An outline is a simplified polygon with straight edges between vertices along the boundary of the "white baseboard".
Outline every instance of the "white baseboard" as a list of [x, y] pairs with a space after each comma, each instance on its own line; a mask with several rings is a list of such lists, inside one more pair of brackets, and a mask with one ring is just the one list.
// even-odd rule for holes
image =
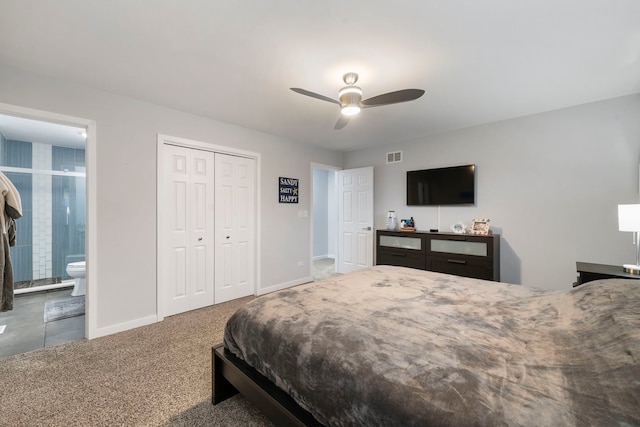
[[92, 339], [117, 333], [143, 326], [155, 323], [159, 321], [158, 316], [154, 314], [149, 316], [122, 323], [101, 328], [96, 328], [94, 336], [88, 336], [87, 339]]
[[313, 281], [313, 279], [310, 275], [309, 277], [300, 278], [293, 281], [283, 283], [272, 286], [266, 288], [258, 289], [256, 293], [257, 296], [263, 295], [280, 290], [285, 289], [302, 284], [308, 283]]
[[335, 259], [335, 255], [330, 254], [326, 254], [324, 255], [316, 256], [312, 257], [312, 260], [329, 259]]
[[[109, 335], [152, 324], [163, 320], [164, 316], [154, 315], [148, 316], [131, 321], [96, 329], [95, 334], [86, 338], [90, 339], [98, 338]], [[302, 284], [308, 283], [313, 281], [313, 277], [309, 276], [261, 289], [257, 289], [256, 296], [264, 295], [273, 292]]]

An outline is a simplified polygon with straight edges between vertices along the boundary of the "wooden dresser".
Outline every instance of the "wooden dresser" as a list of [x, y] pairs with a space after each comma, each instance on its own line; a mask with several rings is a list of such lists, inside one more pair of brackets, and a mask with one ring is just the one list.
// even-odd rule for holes
[[449, 233], [436, 233], [420, 231], [412, 232], [377, 230], [376, 237], [376, 265], [396, 265], [469, 277], [496, 281], [500, 281], [500, 235], [494, 234], [484, 236], [476, 235]]

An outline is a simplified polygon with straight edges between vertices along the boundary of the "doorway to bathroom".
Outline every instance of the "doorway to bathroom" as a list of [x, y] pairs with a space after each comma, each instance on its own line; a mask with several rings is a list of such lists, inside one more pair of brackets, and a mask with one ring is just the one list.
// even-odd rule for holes
[[86, 337], [86, 328], [84, 295], [70, 296], [75, 284], [79, 282], [75, 277], [85, 277], [85, 270], [72, 269], [73, 277], [68, 274], [68, 265], [85, 261], [87, 234], [87, 216], [86, 155], [87, 127], [76, 126], [46, 121], [47, 117], [56, 115], [42, 112], [45, 120], [39, 120], [40, 112], [2, 104], [3, 110], [0, 114], [0, 172], [13, 184], [21, 202], [22, 216], [16, 220], [15, 242], [11, 249], [11, 264], [13, 272], [13, 310], [0, 313], [0, 339], [3, 349], [11, 349], [15, 354]]

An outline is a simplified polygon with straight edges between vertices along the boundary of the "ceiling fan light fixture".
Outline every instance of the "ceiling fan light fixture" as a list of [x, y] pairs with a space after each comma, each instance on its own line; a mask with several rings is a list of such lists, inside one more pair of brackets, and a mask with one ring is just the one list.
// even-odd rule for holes
[[349, 105], [344, 105], [341, 109], [341, 114], [342, 114], [346, 116], [353, 116], [359, 113], [360, 111], [360, 107], [356, 104], [351, 104]]
[[360, 104], [362, 97], [362, 90], [356, 86], [351, 85], [343, 88], [339, 91], [339, 98], [341, 105], [341, 114], [348, 116], [352, 116], [358, 114], [360, 111]]
[[367, 108], [400, 103], [415, 100], [421, 97], [426, 92], [421, 89], [404, 89], [386, 93], [362, 100], [362, 92], [361, 88], [355, 85], [358, 80], [358, 73], [350, 72], [343, 75], [343, 80], [346, 86], [339, 90], [339, 100], [334, 99], [323, 95], [300, 88], [289, 88], [294, 92], [324, 101], [339, 105], [341, 109], [341, 114], [333, 129], [338, 130], [344, 128], [349, 122], [349, 117], [356, 115], [360, 112], [361, 108]]

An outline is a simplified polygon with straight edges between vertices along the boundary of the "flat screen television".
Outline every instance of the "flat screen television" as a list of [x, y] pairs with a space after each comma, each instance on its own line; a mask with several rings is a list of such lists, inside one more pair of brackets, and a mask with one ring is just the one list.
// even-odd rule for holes
[[475, 165], [458, 166], [412, 171], [407, 171], [407, 178], [406, 195], [407, 205], [416, 206], [475, 205]]

